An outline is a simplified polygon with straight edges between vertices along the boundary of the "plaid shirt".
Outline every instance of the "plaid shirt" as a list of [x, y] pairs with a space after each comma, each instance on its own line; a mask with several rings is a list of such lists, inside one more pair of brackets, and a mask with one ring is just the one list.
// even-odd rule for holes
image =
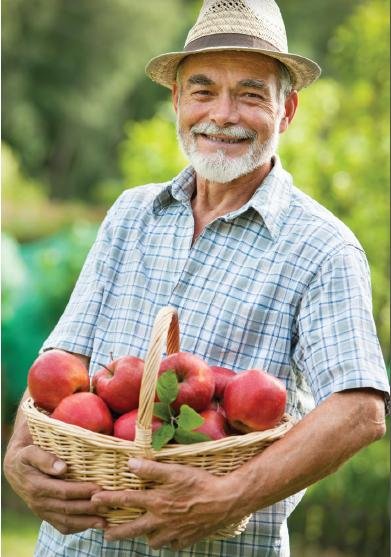
[[[263, 368], [283, 381], [288, 391], [288, 412], [298, 419], [334, 392], [350, 388], [367, 387], [388, 391], [388, 382], [372, 316], [369, 270], [362, 247], [352, 233], [327, 210], [293, 186], [291, 176], [283, 170], [277, 157], [272, 170], [245, 206], [212, 221], [192, 245], [194, 225], [190, 199], [194, 190], [194, 175], [190, 166], [168, 183], [148, 185], [125, 191], [109, 211], [87, 259], [65, 312], [42, 348], [58, 347], [91, 357], [91, 375], [100, 367], [98, 363], [108, 361], [112, 350], [115, 358], [129, 354], [145, 358], [154, 318], [161, 307], [171, 305], [178, 309], [181, 332], [181, 350], [198, 354], [210, 364], [231, 368], [237, 372], [251, 368]], [[301, 499], [301, 492], [255, 514], [245, 533], [234, 539], [223, 541], [203, 541], [186, 550], [175, 552], [168, 549], [150, 550], [142, 539], [105, 543], [99, 530], [89, 530], [75, 535], [63, 536], [48, 524], [43, 522], [36, 551], [36, 556], [171, 556], [238, 556], [285, 557], [289, 555], [287, 518]]]

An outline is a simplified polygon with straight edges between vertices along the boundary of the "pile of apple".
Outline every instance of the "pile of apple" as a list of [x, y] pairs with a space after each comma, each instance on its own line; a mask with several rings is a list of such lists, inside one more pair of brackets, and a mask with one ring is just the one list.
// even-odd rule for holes
[[[154, 448], [159, 449], [169, 442], [189, 443], [220, 439], [230, 435], [266, 430], [279, 424], [285, 411], [287, 394], [284, 384], [273, 376], [259, 369], [252, 369], [238, 373], [222, 367], [210, 366], [200, 358], [190, 353], [178, 352], [163, 359], [160, 366], [152, 425]], [[143, 360], [133, 356], [123, 356], [104, 365], [90, 380], [87, 369], [78, 357], [60, 350], [50, 350], [41, 354], [34, 362], [28, 373], [28, 387], [36, 406], [48, 412], [52, 418], [96, 432], [134, 441], [135, 435], [140, 389], [144, 366]]]

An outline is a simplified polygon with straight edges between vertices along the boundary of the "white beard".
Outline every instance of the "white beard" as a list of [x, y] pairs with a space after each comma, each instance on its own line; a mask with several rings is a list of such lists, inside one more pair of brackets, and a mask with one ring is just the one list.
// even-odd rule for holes
[[[262, 143], [258, 141], [256, 133], [251, 130], [234, 125], [227, 128], [221, 128], [213, 123], [194, 125], [186, 135], [179, 125], [179, 114], [177, 120], [177, 135], [180, 146], [183, 152], [187, 157], [194, 168], [197, 174], [210, 181], [220, 183], [225, 183], [230, 182], [241, 176], [248, 174], [257, 168], [269, 162], [277, 150], [279, 138], [279, 120], [277, 117], [274, 131], [269, 139]], [[234, 157], [227, 156], [222, 148], [213, 153], [207, 154], [200, 153], [197, 147], [195, 133], [224, 134], [233, 138], [250, 138], [251, 142], [248, 147], [247, 152], [240, 156]]]

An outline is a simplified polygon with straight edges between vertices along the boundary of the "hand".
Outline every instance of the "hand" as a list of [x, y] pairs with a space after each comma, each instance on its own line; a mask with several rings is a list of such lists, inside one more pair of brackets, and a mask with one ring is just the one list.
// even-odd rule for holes
[[145, 480], [152, 480], [160, 483], [155, 488], [146, 490], [100, 491], [91, 498], [100, 514], [106, 512], [112, 507], [133, 507], [145, 509], [145, 514], [138, 518], [123, 524], [110, 527], [105, 531], [105, 538], [109, 540], [118, 540], [146, 535], [151, 549], [157, 549], [168, 545], [173, 549], [178, 550], [189, 546], [213, 533], [218, 528], [240, 520], [247, 513], [237, 502], [238, 489], [230, 481], [229, 476], [215, 476], [204, 470], [188, 466], [154, 462], [149, 460], [137, 460], [131, 459], [129, 463], [130, 470], [139, 477]]
[[66, 464], [54, 455], [45, 451], [34, 445], [30, 445], [17, 449], [9, 449], [4, 460], [4, 471], [7, 479], [15, 491], [26, 503], [33, 513], [51, 524], [63, 534], [68, 534], [82, 531], [91, 528], [104, 528], [106, 524], [105, 520], [98, 516], [91, 502], [91, 496], [101, 490], [97, 484], [66, 481], [60, 478], [66, 472]]

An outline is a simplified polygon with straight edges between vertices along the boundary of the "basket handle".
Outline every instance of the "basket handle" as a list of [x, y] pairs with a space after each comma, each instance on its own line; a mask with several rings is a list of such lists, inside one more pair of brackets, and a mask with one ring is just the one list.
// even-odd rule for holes
[[160, 309], [155, 319], [153, 327], [149, 346], [144, 365], [144, 370], [141, 385], [139, 401], [138, 418], [136, 426], [136, 434], [135, 441], [136, 447], [145, 456], [149, 458], [153, 457], [153, 451], [151, 447], [152, 441], [152, 428], [151, 428], [157, 380], [164, 346], [166, 343], [168, 355], [178, 352], [180, 347], [179, 334], [179, 323], [177, 311], [175, 308], [167, 306]]

